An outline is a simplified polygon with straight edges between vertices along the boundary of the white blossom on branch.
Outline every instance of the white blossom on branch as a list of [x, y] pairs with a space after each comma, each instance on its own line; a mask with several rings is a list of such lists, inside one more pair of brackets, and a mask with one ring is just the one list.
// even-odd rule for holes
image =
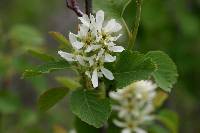
[[79, 25], [79, 29], [78, 34], [69, 33], [69, 39], [71, 44], [73, 48], [73, 52], [71, 53], [64, 52], [62, 51], [58, 51], [61, 57], [70, 62], [77, 62], [83, 69], [85, 73], [91, 80], [92, 84], [94, 88], [98, 87], [99, 78], [105, 77], [106, 78], [110, 80], [111, 80], [115, 79], [111, 71], [105, 68], [105, 63], [110, 63], [115, 61], [116, 57], [115, 53], [119, 53], [123, 51], [125, 49], [121, 46], [117, 46], [116, 42], [122, 34], [117, 34], [122, 28], [122, 26], [114, 19], [112, 19], [106, 23], [104, 21], [104, 12], [101, 10], [96, 13], [96, 16], [91, 15], [89, 16], [85, 14], [81, 17], [79, 17], [81, 24]]

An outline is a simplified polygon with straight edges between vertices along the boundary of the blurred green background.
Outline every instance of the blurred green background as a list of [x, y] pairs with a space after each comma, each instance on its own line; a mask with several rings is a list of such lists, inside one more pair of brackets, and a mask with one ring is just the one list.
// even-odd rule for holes
[[[0, 133], [66, 133], [71, 128], [72, 120], [72, 116], [67, 106], [67, 100], [65, 99], [52, 109], [45, 114], [38, 111], [36, 106], [38, 96], [48, 88], [59, 86], [59, 83], [54, 79], [55, 75], [65, 75], [59, 72], [44, 76], [27, 79], [20, 79], [23, 70], [35, 64], [41, 64], [42, 61], [35, 59], [28, 50], [32, 49], [42, 52], [47, 52], [52, 55], [58, 57], [57, 50], [58, 45], [48, 34], [49, 31], [57, 31], [62, 33], [67, 36], [69, 31], [76, 32], [78, 20], [73, 12], [66, 8], [65, 0], [58, 1], [54, 0], [1, 0], [0, 5]], [[199, 86], [200, 77], [200, 0], [144, 0], [141, 23], [135, 48], [144, 53], [150, 50], [164, 50], [174, 60], [178, 67], [179, 75], [179, 79], [170, 96], [164, 106], [178, 113], [180, 120], [179, 133], [200, 133], [200, 105], [199, 101], [200, 93], [200, 84]], [[82, 9], [83, 1], [79, 0]], [[127, 12], [132, 14], [133, 12]]]

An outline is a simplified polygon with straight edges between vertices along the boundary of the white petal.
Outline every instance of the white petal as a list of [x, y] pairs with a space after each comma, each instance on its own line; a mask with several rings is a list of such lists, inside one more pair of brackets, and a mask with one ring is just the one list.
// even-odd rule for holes
[[126, 127], [126, 123], [119, 121], [115, 119], [114, 121], [113, 119], [113, 122], [116, 126], [121, 127], [121, 128]]
[[73, 47], [77, 49], [81, 49], [83, 47], [83, 43], [82, 43], [78, 41], [77, 40], [76, 35], [70, 32], [69, 35], [69, 39]]
[[75, 129], [73, 129], [68, 132], [70, 133], [77, 133]]
[[83, 61], [83, 57], [79, 55], [76, 57], [78, 62], [83, 66], [85, 66], [86, 65], [84, 59]]
[[77, 41], [76, 35], [70, 32], [69, 35], [69, 39], [72, 44]]
[[58, 51], [58, 54], [63, 58], [68, 61], [77, 61], [73, 58], [76, 57], [72, 54], [66, 52], [60, 51]]
[[119, 111], [120, 111], [122, 107], [119, 105], [120, 106], [116, 105], [112, 105], [112, 110]]
[[99, 60], [103, 55], [105, 50], [103, 49], [101, 49], [98, 54], [96, 60]]
[[115, 46], [116, 44], [112, 42], [106, 43], [106, 45], [110, 47], [112, 46]]
[[136, 128], [134, 129], [136, 133], [147, 133], [144, 129], [138, 128]]
[[93, 72], [92, 77], [91, 81], [92, 79], [92, 82], [94, 88], [98, 87], [98, 75], [97, 70], [96, 68]]
[[95, 18], [91, 13], [90, 16], [90, 21], [94, 29], [96, 23], [95, 22]]
[[115, 52], [121, 52], [125, 50], [124, 47], [120, 46], [112, 46], [107, 48], [110, 49], [108, 50]]
[[104, 20], [104, 12], [101, 10], [99, 10], [96, 14], [96, 25], [98, 30], [100, 31], [102, 27]]
[[103, 67], [102, 66], [101, 71], [106, 78], [110, 80], [113, 80], [114, 78], [113, 74], [112, 73], [112, 72], [107, 69]]
[[120, 96], [117, 92], [110, 92], [109, 95], [112, 99], [117, 100], [121, 100], [122, 96], [121, 98], [121, 94]]
[[82, 24], [81, 26], [80, 24], [80, 29], [78, 33], [79, 37], [81, 38], [85, 38], [87, 36], [89, 29], [90, 28]]
[[132, 133], [131, 129], [127, 128], [126, 128], [122, 130], [122, 133]]
[[72, 42], [72, 46], [78, 50], [82, 48], [84, 45], [82, 42], [77, 41], [73, 43]]
[[111, 36], [110, 41], [117, 41], [122, 35], [123, 34], [119, 34], [119, 35], [115, 37], [112, 37]]
[[78, 18], [85, 26], [89, 27], [90, 25], [90, 21], [89, 17], [85, 14], [83, 16]]
[[117, 31], [121, 30], [122, 26], [118, 23], [117, 23], [115, 19], [110, 19], [112, 20], [108, 21], [107, 25], [104, 27], [104, 31], [110, 33], [115, 32], [119, 32]]
[[155, 116], [151, 115], [145, 115], [147, 116], [143, 116], [143, 121], [151, 121], [155, 119]]
[[125, 118], [123, 117], [127, 116], [128, 112], [124, 109], [120, 110], [120, 112], [118, 114], [119, 119], [120, 118]]
[[105, 54], [105, 60], [104, 58], [105, 62], [114, 62], [116, 60], [116, 56], [112, 56], [109, 54]]
[[92, 45], [90, 46], [84, 51], [88, 53], [89, 52], [94, 51], [92, 50], [96, 50], [102, 47], [100, 46], [102, 45]]

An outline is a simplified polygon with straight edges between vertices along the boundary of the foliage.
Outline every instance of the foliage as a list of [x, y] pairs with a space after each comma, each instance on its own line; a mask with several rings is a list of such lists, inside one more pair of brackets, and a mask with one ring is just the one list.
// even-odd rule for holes
[[153, 76], [155, 79], [155, 80], [159, 87], [168, 92], [170, 92], [172, 87], [173, 87], [173, 84], [176, 83], [178, 74], [177, 73], [176, 65], [174, 63], [170, 58], [169, 56], [164, 53], [160, 51], [151, 51], [146, 54], [147, 57], [150, 57], [157, 66], [157, 69], [154, 73], [153, 71]]
[[67, 88], [61, 87], [59, 88], [54, 88], [47, 91], [40, 96], [38, 103], [39, 109], [42, 111], [46, 111], [48, 110], [53, 106], [65, 96], [69, 90]]
[[[132, 50], [136, 37], [140, 19], [141, 9], [141, 1], [137, 1], [136, 8], [136, 19], [134, 24], [129, 26], [123, 16], [125, 11], [128, 6], [133, 1], [128, 0], [126, 1], [108, 1], [108, 5], [104, 7], [108, 14], [111, 14], [123, 22], [124, 26], [127, 31], [128, 35], [128, 49], [118, 56], [120, 57], [117, 62], [113, 67], [111, 71], [114, 71], [115, 82], [118, 89], [120, 89], [130, 84], [135, 81], [147, 79], [154, 78], [159, 87], [165, 91], [169, 92], [172, 87], [172, 85], [176, 82], [177, 74], [176, 66], [173, 62], [165, 53], [156, 51], [151, 51], [146, 54], [141, 54], [136, 51], [133, 52]], [[70, 104], [72, 112], [80, 119], [88, 124], [98, 128], [102, 127], [106, 122], [110, 116], [111, 110], [110, 103], [108, 99], [103, 97], [98, 93], [93, 90], [89, 90], [87, 78], [83, 76], [81, 81], [81, 83], [84, 88], [72, 91], [70, 98]], [[56, 61], [58, 59], [53, 59], [54, 61], [48, 62], [47, 64], [41, 65], [32, 69], [28, 69], [23, 73], [23, 77], [30, 77], [38, 75], [49, 73], [53, 71], [69, 68], [74, 66], [70, 64], [65, 61]], [[61, 92], [65, 90], [59, 89], [53, 89], [48, 91], [41, 96], [39, 100], [39, 104], [42, 110], [47, 110], [55, 104], [55, 103], [66, 95], [66, 92]], [[50, 35], [62, 45], [66, 45], [66, 50], [70, 51], [69, 42], [63, 35], [57, 32], [50, 32]], [[57, 81], [71, 89], [76, 89], [79, 87], [77, 83], [65, 78], [57, 78]], [[51, 56], [35, 52], [31, 53], [42, 59], [48, 59], [52, 60]], [[156, 99], [160, 102], [154, 103], [158, 106], [166, 99], [162, 95]], [[95, 5], [99, 6], [104, 5], [101, 1], [95, 1]], [[106, 92], [107, 90], [106, 86], [102, 86], [98, 88]], [[81, 72], [82, 66], [78, 70], [78, 71], [82, 77]], [[101, 95], [105, 95], [103, 92]]]
[[144, 55], [137, 52], [132, 52], [124, 51], [120, 56], [118, 61], [116, 65], [116, 71], [114, 74], [116, 78], [117, 82], [117, 86], [118, 88], [122, 88], [128, 85], [134, 81], [146, 79], [148, 79], [153, 71], [156, 69], [155, 66], [155, 65], [149, 58], [145, 58], [145, 56]]
[[70, 96], [70, 104], [72, 112], [78, 116], [82, 121], [84, 121], [89, 124], [95, 126], [93, 127], [99, 128], [103, 126], [103, 125], [108, 119], [110, 115], [111, 111], [110, 103], [108, 99], [103, 99], [99, 98], [98, 94], [95, 93], [95, 92], [83, 90], [76, 90], [75, 92], [74, 90]]
[[[182, 125], [181, 132], [193, 132], [198, 131], [198, 120], [193, 120], [196, 118], [195, 111], [199, 108], [195, 106], [198, 102], [199, 92], [199, 77], [199, 51], [199, 29], [199, 5], [197, 1], [174, 1], [170, 0], [167, 2], [157, 0], [153, 1], [144, 1], [142, 9], [142, 20], [138, 38], [132, 53], [137, 53], [143, 57], [156, 68], [147, 74], [147, 79], [153, 79], [165, 92], [161, 91], [160, 96], [155, 100], [155, 104], [159, 109], [162, 106], [169, 92], [173, 92], [165, 107], [175, 108], [180, 114], [184, 114], [180, 122]], [[58, 83], [54, 83], [51, 77], [36, 77], [23, 80], [16, 79], [25, 67], [33, 71], [36, 67], [29, 64], [36, 64], [40, 63], [24, 54], [25, 50], [32, 49], [27, 52], [33, 56], [39, 58], [42, 64], [46, 64], [58, 61], [55, 57], [44, 53], [41, 47], [45, 47], [51, 50], [55, 53], [55, 48], [48, 39], [48, 45], [42, 46], [44, 43], [44, 37], [49, 28], [46, 27], [52, 25], [47, 18], [54, 19], [56, 13], [56, 19], [60, 19], [59, 12], [53, 13], [52, 9], [60, 11], [56, 6], [56, 2], [48, 1], [48, 6], [45, 2], [41, 2], [37, 0], [28, 2], [24, 0], [7, 2], [3, 0], [2, 8], [0, 10], [3, 21], [3, 29], [0, 25], [0, 36], [5, 39], [0, 39], [0, 59], [5, 61], [0, 63], [0, 77], [1, 83], [6, 79], [11, 79], [13, 85], [9, 85], [8, 89], [8, 93], [14, 93], [20, 96], [19, 102], [27, 106], [19, 106], [26, 111], [28, 102], [28, 107], [34, 108], [35, 95], [39, 95], [38, 90], [43, 91], [48, 88], [46, 81], [50, 86], [60, 84], [74, 91], [76, 89], [85, 85], [82, 85], [83, 79], [76, 78], [71, 78], [72, 74], [68, 71], [62, 74], [65, 70], [72, 70], [67, 67], [63, 69], [59, 67], [61, 74], [65, 77], [55, 76]], [[136, 5], [134, 0], [129, 1], [111, 0], [102, 1], [94, 0], [94, 10], [103, 9], [106, 13], [106, 17], [113, 17], [125, 24], [124, 20], [129, 30], [133, 30], [136, 13]], [[36, 119], [29, 121], [35, 121], [31, 128], [27, 128], [28, 124], [19, 132], [51, 132], [50, 129], [53, 124], [59, 121], [65, 125], [70, 125], [70, 123], [66, 123], [58, 117], [59, 113], [52, 113], [55, 117], [43, 114], [42, 116], [32, 111], [30, 117], [35, 115], [43, 120], [38, 121], [35, 117], [30, 119]], [[135, 76], [130, 74], [124, 78], [120, 76], [115, 75], [115, 80], [112, 84], [111, 89], [115, 90], [116, 82], [119, 89], [129, 83], [120, 83], [129, 81], [125, 78], [129, 76], [132, 78], [130, 82], [135, 80]], [[70, 50], [67, 39], [58, 32], [51, 32], [56, 35], [55, 40], [59, 42], [61, 48]], [[126, 70], [122, 66], [132, 69], [135, 69], [127, 66], [128, 62], [122, 62], [119, 66], [120, 59], [111, 69], [114, 73], [122, 69]], [[161, 126], [156, 125], [152, 125], [150, 132], [172, 132]], [[59, 115], [66, 116], [65, 106], [57, 106], [48, 112], [60, 112], [57, 110], [62, 110]], [[169, 57], [170, 56], [176, 62], [180, 74], [179, 81], [175, 89], [171, 90], [177, 79], [177, 72], [176, 67]], [[67, 18], [67, 24], [66, 20], [62, 20], [66, 25], [70, 25], [70, 27], [59, 26], [56, 30], [71, 29], [73, 28], [71, 20]], [[12, 121], [21, 112], [11, 111], [11, 114], [15, 113], [15, 117], [3, 116], [8, 120], [8, 126]], [[128, 33], [120, 40], [120, 44], [127, 45], [128, 41]], [[18, 100], [13, 100], [13, 102], [8, 102], [11, 100], [1, 100], [7, 104], [11, 103], [18, 106]], [[18, 124], [12, 124], [9, 130], [3, 132], [15, 132], [14, 125], [20, 127]], [[51, 68], [46, 69], [38, 75], [51, 72]], [[169, 55], [159, 51], [149, 51], [158, 49], [163, 50]], [[41, 123], [47, 123], [46, 129], [39, 129], [45, 125]], [[16, 24], [20, 22], [29, 23], [28, 25]], [[37, 29], [45, 33], [44, 35], [35, 30]], [[22, 27], [22, 29], [16, 30], [16, 27]], [[61, 24], [57, 20], [55, 25]], [[86, 124], [82, 120], [80, 125]], [[177, 124], [173, 122], [169, 122], [176, 126]], [[173, 127], [170, 124], [166, 127]], [[166, 122], [171, 120], [162, 120]], [[175, 6], [167, 6], [172, 4]], [[2, 37], [2, 29], [4, 34]], [[177, 104], [181, 102], [185, 104]], [[123, 29], [126, 29], [124, 24]], [[122, 56], [121, 53], [118, 58]], [[140, 76], [136, 78], [141, 79]], [[174, 131], [178, 129], [171, 129]], [[133, 59], [128, 61], [132, 62]], [[163, 63], [164, 61], [169, 63]], [[27, 121], [25, 119], [21, 121]], [[61, 18], [66, 19], [66, 17]], [[28, 33], [33, 31], [33, 33]]]
[[52, 62], [42, 65], [41, 65], [32, 69], [28, 69], [24, 72], [22, 77], [25, 78], [25, 77], [29, 77], [38, 75], [50, 73], [51, 72], [57, 70], [65, 69], [70, 67], [68, 63], [65, 61], [54, 61], [56, 62]]

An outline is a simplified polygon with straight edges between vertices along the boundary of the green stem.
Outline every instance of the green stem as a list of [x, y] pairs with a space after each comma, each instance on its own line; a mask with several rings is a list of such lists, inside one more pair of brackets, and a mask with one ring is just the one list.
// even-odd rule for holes
[[131, 36], [129, 38], [129, 42], [128, 49], [132, 50], [134, 46], [136, 39], [138, 31], [139, 25], [140, 27], [141, 12], [142, 4], [142, 0], [136, 0], [136, 19], [135, 17], [134, 27], [132, 31], [131, 32]]
[[124, 25], [127, 32], [129, 39], [131, 37], [131, 33], [129, 29], [127, 24], [126, 23], [123, 17], [121, 18], [123, 19], [121, 19]]

